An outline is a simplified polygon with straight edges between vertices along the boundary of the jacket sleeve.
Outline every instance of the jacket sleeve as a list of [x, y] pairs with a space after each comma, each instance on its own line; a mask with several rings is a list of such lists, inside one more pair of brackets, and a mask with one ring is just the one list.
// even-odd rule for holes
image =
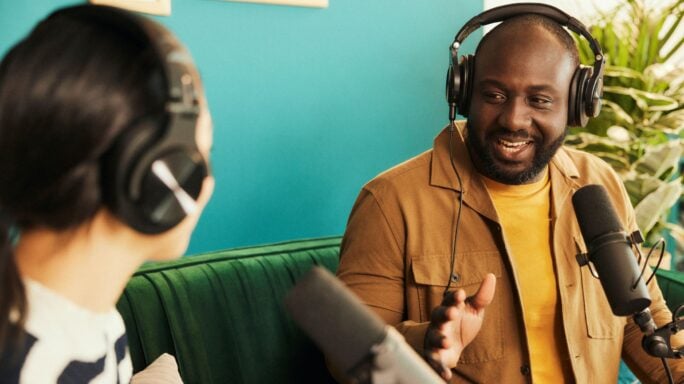
[[407, 269], [405, 253], [405, 232], [400, 209], [383, 209], [383, 203], [368, 188], [364, 188], [360, 193], [351, 212], [341, 247], [340, 263], [337, 275], [371, 310], [382, 318], [387, 324], [392, 325], [405, 337], [407, 341], [417, 352], [422, 353], [425, 332], [429, 323], [419, 323], [412, 321], [405, 321], [405, 278]]

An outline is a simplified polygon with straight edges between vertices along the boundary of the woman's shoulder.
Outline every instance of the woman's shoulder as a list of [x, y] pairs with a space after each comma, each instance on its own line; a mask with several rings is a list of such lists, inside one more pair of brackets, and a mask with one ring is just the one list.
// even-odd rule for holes
[[16, 379], [9, 382], [36, 382], [59, 382], [71, 378], [79, 382], [88, 382], [97, 377], [110, 378], [105, 382], [117, 382], [117, 377], [130, 378], [132, 368], [127, 349], [125, 330], [122, 319], [116, 310], [101, 314], [91, 312], [78, 306], [55, 292], [34, 281], [25, 280], [28, 308], [28, 314], [19, 343], [15, 343], [13, 348], [5, 348], [0, 361], [0, 377], [11, 377]]

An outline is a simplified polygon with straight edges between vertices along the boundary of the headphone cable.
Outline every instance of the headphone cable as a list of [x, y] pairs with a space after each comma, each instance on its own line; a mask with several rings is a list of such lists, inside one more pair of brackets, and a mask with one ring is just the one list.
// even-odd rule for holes
[[454, 119], [450, 119], [449, 132], [449, 151], [450, 163], [458, 181], [458, 185], [460, 190], [458, 194], [458, 211], [456, 214], [454, 229], [454, 233], [452, 239], [452, 243], [450, 259], [450, 266], [448, 280], [443, 295], [446, 296], [450, 289], [452, 281], [453, 281], [452, 276], [454, 273], [455, 259], [458, 237], [458, 231], [460, 222], [463, 200], [463, 192], [462, 180], [455, 164], [453, 146], [453, 138], [456, 128]]

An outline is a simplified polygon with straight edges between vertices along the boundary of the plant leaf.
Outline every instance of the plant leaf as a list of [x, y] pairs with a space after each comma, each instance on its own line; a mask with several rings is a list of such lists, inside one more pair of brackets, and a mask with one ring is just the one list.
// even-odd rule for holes
[[637, 71], [633, 69], [623, 66], [607, 65], [604, 71], [604, 75], [607, 77], [625, 77], [643, 80], [643, 76], [642, 72]]
[[672, 141], [667, 144], [652, 148], [649, 148], [646, 152], [633, 166], [634, 170], [639, 173], [647, 173], [655, 177], [669, 179], [672, 175], [666, 173], [669, 169], [670, 173], [677, 171], [680, 160], [683, 154], [682, 145], [680, 141]]
[[645, 91], [633, 88], [629, 88], [616, 86], [604, 86], [604, 92], [608, 92], [630, 96], [634, 99], [641, 110], [646, 111], [669, 111], [678, 108], [679, 104], [675, 99], [664, 95]]
[[678, 136], [684, 132], [684, 109], [679, 109], [679, 110], [666, 114], [661, 117], [654, 123], [654, 127], [662, 131], [675, 136]]
[[617, 123], [622, 122], [622, 121], [626, 122], [630, 125], [634, 125], [634, 120], [631, 115], [626, 112], [619, 104], [614, 102], [610, 100], [603, 100], [603, 104], [612, 111], [614, 115], [614, 119], [610, 119]]
[[624, 180], [624, 184], [630, 198], [632, 205], [635, 206], [649, 194], [657, 190], [664, 182], [658, 178], [647, 175], [635, 175], [635, 177], [626, 179]]
[[682, 184], [681, 177], [668, 183], [664, 183], [653, 192], [644, 197], [635, 207], [636, 219], [638, 226], [644, 233], [648, 233], [665, 214], [679, 199], [684, 191]]
[[676, 248], [680, 254], [681, 253], [684, 252], [684, 228], [680, 225], [675, 224], [671, 223], [666, 223], [665, 228], [669, 233], [671, 237], [676, 243]]

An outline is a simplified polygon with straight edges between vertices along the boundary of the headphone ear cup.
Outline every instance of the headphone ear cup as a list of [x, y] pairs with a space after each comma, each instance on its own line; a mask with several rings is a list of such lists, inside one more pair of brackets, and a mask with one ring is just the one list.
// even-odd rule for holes
[[589, 118], [587, 111], [586, 94], [588, 80], [591, 74], [591, 68], [589, 67], [579, 66], [573, 75], [569, 90], [568, 105], [568, 126], [585, 127]]
[[[178, 149], [154, 158], [152, 163], [148, 164], [140, 185], [140, 194], [137, 203], [146, 223], [153, 224], [154, 233], [159, 233], [171, 228], [178, 224], [190, 213], [196, 209], [196, 202], [200, 194], [204, 179], [208, 176], [208, 170], [204, 159], [196, 151], [192, 153]], [[160, 165], [163, 169], [162, 173], [154, 168]], [[145, 230], [148, 234], [151, 230]]]
[[[603, 89], [603, 82], [602, 77], [599, 77], [594, 85], [591, 82], [591, 78], [587, 83], [587, 88], [585, 92], [587, 95], [591, 95], [591, 99], [587, 100], [587, 115], [590, 117], [597, 117], [600, 113], [602, 105]], [[593, 68], [590, 73], [590, 75], [593, 74]]]
[[459, 67], [460, 84], [458, 106], [458, 113], [464, 117], [468, 117], [470, 102], [472, 95], [472, 87], [474, 72], [474, 65], [475, 55], [466, 55], [462, 57]]
[[151, 123], [141, 123], [125, 130], [115, 141], [112, 146], [103, 156], [101, 163], [101, 183], [103, 202], [120, 220], [130, 225], [140, 221], [139, 212], [132, 202], [134, 193], [131, 189], [131, 177], [135, 169], [140, 153], [143, 153], [156, 134], [156, 130]]
[[[159, 128], [149, 122], [131, 127], [119, 137], [109, 151], [103, 156], [101, 178], [103, 200], [107, 207], [122, 221], [138, 231], [148, 234], [155, 234], [163, 232], [175, 226], [187, 216], [187, 208], [183, 207], [181, 199], [190, 200], [188, 204], [193, 205], [200, 194], [203, 181], [208, 176], [208, 166], [201, 154], [193, 147], [168, 146], [158, 143]], [[153, 170], [154, 162], [162, 162], [165, 168], [164, 179]]]
[[450, 64], [447, 72], [445, 88], [446, 96], [447, 103], [451, 105], [456, 105], [458, 102], [459, 94], [458, 92], [460, 84], [460, 76], [456, 76], [460, 73], [457, 65], [455, 69], [453, 64]]

